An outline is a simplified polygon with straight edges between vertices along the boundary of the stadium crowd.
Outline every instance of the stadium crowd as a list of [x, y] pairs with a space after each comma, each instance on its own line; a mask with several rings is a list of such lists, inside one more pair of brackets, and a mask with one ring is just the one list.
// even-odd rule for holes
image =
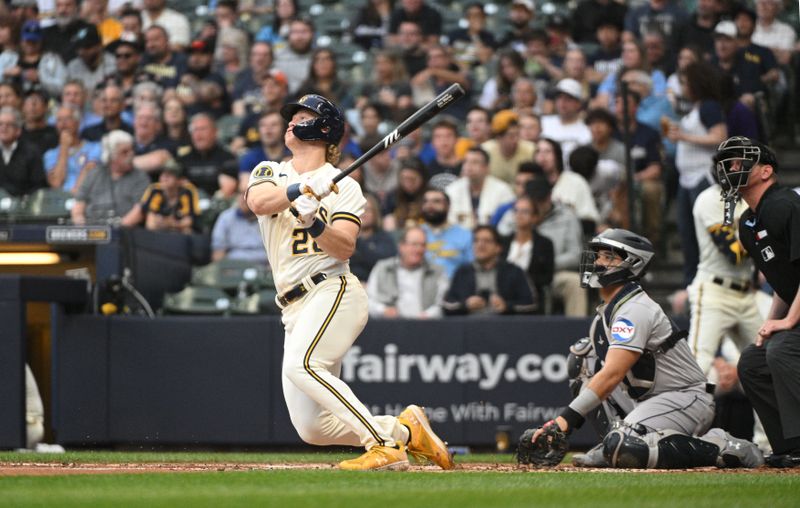
[[[607, 227], [637, 228], [663, 249], [666, 210], [674, 205], [684, 262], [684, 286], [692, 282], [700, 260], [691, 209], [696, 198], [710, 183], [711, 158], [718, 143], [735, 134], [775, 142], [772, 132], [793, 132], [794, 78], [798, 61], [793, 13], [779, 0], [644, 0], [627, 2], [596, 0], [538, 5], [532, 0], [493, 4], [447, 4], [417, 0], [349, 0], [311, 5], [293, 0], [213, 0], [207, 4], [158, 0], [12, 0], [0, 8], [0, 145], [3, 154], [0, 189], [14, 198], [48, 187], [74, 195], [71, 218], [76, 224], [112, 221], [123, 226], [208, 235], [214, 260], [229, 257], [263, 262], [253, 217], [239, 196], [251, 170], [259, 161], [287, 159], [280, 105], [310, 92], [327, 96], [345, 111], [349, 127], [342, 144], [342, 168], [379, 141], [397, 124], [452, 83], [462, 84], [468, 94], [430, 124], [374, 158], [353, 175], [370, 197], [351, 268], [372, 292], [374, 315], [416, 317], [482, 312], [504, 313], [559, 312], [572, 316], [588, 316], [589, 303], [576, 273], [584, 240]], [[419, 285], [407, 292], [409, 279]]]

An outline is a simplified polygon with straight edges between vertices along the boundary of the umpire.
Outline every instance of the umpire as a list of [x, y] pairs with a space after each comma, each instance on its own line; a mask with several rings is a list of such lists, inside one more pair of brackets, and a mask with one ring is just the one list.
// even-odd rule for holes
[[763, 424], [774, 453], [765, 461], [772, 467], [800, 467], [800, 197], [793, 189], [777, 184], [778, 161], [770, 148], [763, 144], [745, 137], [731, 137], [719, 146], [716, 156], [716, 177], [723, 189], [722, 196], [731, 210], [740, 196], [750, 208], [741, 215], [739, 228], [741, 241], [775, 292], [768, 318], [760, 328], [755, 344], [748, 346], [741, 355], [738, 366], [739, 377], [746, 393]]

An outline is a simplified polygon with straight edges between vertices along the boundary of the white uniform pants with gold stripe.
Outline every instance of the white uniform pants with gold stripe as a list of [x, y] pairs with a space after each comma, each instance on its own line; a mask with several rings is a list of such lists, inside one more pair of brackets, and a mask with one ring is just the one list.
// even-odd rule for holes
[[691, 305], [691, 317], [688, 341], [702, 371], [708, 375], [719, 347], [726, 336], [730, 337], [740, 351], [755, 341], [760, 326], [763, 320], [759, 313], [754, 293], [750, 291], [744, 292], [730, 289], [709, 281], [700, 281], [696, 280], [687, 288]]
[[339, 378], [342, 359], [363, 329], [368, 319], [367, 295], [356, 277], [349, 273], [324, 280], [301, 299], [294, 302], [283, 310], [283, 323], [286, 330], [282, 373], [283, 389], [291, 420], [300, 437], [308, 444], [364, 446], [368, 448], [377, 445], [395, 446], [395, 442], [405, 442], [405, 431], [394, 416], [373, 416], [354, 394], [347, 384]]

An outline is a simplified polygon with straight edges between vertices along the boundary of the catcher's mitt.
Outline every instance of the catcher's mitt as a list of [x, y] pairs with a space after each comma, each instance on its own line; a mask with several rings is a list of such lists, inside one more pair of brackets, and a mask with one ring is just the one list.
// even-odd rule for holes
[[537, 467], [552, 467], [558, 465], [562, 460], [569, 449], [569, 445], [566, 433], [560, 430], [557, 424], [553, 423], [548, 423], [541, 428], [545, 431], [539, 437], [536, 442], [532, 442], [533, 435], [537, 429], [529, 429], [524, 432], [520, 438], [517, 453], [517, 460], [519, 464], [526, 464], [533, 465]]

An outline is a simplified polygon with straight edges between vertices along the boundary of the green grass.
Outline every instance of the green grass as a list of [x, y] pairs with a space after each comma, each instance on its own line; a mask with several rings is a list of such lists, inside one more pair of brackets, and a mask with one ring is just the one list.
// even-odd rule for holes
[[[77, 463], [92, 464], [101, 463], [328, 463], [335, 464], [343, 460], [355, 457], [361, 452], [333, 452], [323, 449], [316, 452], [299, 453], [295, 452], [277, 453], [241, 452], [237, 453], [225, 452], [170, 451], [166, 452], [136, 451], [68, 451], [62, 454], [0, 452], [0, 463], [16, 462]], [[510, 454], [482, 454], [458, 455], [455, 461], [465, 463], [511, 463], [515, 458]]]
[[[800, 506], [800, 475], [755, 473], [731, 474], [712, 472], [680, 473], [580, 472], [451, 472], [440, 474], [424, 472], [347, 472], [336, 470], [304, 470], [300, 469], [151, 474], [76, 475], [43, 477], [0, 477], [0, 507], [139, 507], [156, 508], [264, 506], [330, 508], [340, 507], [415, 508], [428, 506], [438, 508], [572, 506], [584, 508], [629, 506], [638, 508], [661, 507], [697, 508], [706, 507], [755, 507], [778, 508]], [[71, 452], [61, 455], [0, 453], [0, 462], [21, 461], [82, 462], [87, 463], [110, 462], [334, 462], [351, 454], [312, 453], [307, 454], [227, 453], [202, 454], [192, 453]], [[485, 462], [494, 461], [495, 455], [471, 455], [462, 458]], [[502, 455], [505, 463], [511, 456]]]

